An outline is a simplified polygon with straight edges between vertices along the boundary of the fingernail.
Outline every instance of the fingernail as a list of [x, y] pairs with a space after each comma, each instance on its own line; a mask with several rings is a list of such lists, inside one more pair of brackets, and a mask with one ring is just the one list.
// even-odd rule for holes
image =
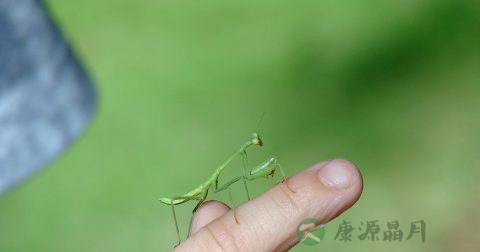
[[333, 189], [343, 189], [347, 188], [351, 185], [354, 171], [356, 169], [354, 165], [348, 161], [341, 159], [333, 159], [321, 168], [318, 172], [318, 176], [322, 182], [324, 184], [329, 187]]

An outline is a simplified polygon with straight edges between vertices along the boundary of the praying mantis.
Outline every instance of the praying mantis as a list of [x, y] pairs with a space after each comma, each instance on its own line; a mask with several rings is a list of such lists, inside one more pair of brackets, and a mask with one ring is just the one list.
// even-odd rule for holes
[[[250, 201], [250, 197], [246, 181], [250, 181], [262, 177], [273, 176], [277, 168], [279, 169], [283, 178], [282, 182], [286, 182], [286, 177], [282, 167], [276, 158], [272, 157], [254, 168], [250, 171], [248, 171], [248, 163], [246, 151], [249, 147], [256, 145], [257, 146], [262, 146], [263, 142], [260, 138], [258, 133], [253, 133], [251, 139], [247, 141], [242, 145], [222, 163], [206, 181], [196, 188], [184, 195], [170, 198], [159, 198], [160, 202], [171, 206], [173, 216], [176, 228], [176, 231], [178, 239], [178, 245], [181, 241], [179, 229], [174, 206], [193, 200], [197, 200], [198, 202], [194, 208], [189, 227], [189, 233], [190, 233], [193, 217], [193, 216], [199, 207], [206, 199], [210, 189], [214, 184], [215, 188], [215, 192], [219, 192], [229, 188], [229, 186], [242, 179], [247, 196]], [[243, 174], [228, 182], [219, 188], [218, 185], [218, 180], [222, 171], [239, 155], [242, 157], [243, 163]], [[235, 208], [232, 208], [233, 214], [237, 223], [238, 221], [235, 212]], [[285, 185], [293, 192], [287, 184]]]

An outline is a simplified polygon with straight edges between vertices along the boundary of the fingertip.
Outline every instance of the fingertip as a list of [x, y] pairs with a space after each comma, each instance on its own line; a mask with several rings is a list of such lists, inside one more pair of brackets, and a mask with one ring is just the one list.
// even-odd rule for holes
[[355, 164], [348, 160], [341, 158], [335, 158], [330, 160], [320, 167], [317, 173], [317, 175], [322, 183], [326, 186], [333, 190], [349, 189], [360, 190], [360, 192], [363, 187], [363, 179], [360, 172]]
[[301, 172], [296, 175], [289, 178], [289, 185], [296, 190], [301, 191], [303, 195], [308, 194], [312, 192], [340, 196], [343, 200], [343, 202], [350, 205], [356, 202], [362, 193], [363, 189], [363, 178], [359, 169], [353, 162], [343, 158], [334, 158], [320, 162]]
[[342, 196], [344, 206], [340, 212], [335, 215], [336, 216], [350, 207], [360, 198], [363, 190], [363, 178], [360, 171], [356, 165], [347, 159], [341, 158], [335, 158], [328, 161], [321, 166], [316, 173], [317, 176], [323, 185], [330, 190], [331, 193]]

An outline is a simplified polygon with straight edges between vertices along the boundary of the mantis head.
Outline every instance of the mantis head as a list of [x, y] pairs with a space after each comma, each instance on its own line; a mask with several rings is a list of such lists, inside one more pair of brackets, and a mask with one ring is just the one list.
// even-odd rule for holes
[[260, 138], [258, 133], [253, 133], [251, 142], [255, 145], [262, 146], [263, 144], [262, 140]]

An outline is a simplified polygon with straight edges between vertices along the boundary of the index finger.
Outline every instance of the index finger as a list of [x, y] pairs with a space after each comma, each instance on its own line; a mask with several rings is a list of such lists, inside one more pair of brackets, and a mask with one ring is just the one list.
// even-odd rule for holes
[[260, 196], [238, 207], [236, 213], [239, 224], [237, 224], [231, 211], [201, 229], [190, 238], [178, 246], [174, 251], [256, 251], [284, 251], [299, 242], [296, 236], [296, 228], [303, 219], [314, 218], [325, 224], [352, 206], [358, 199], [362, 191], [363, 185], [361, 174], [354, 164], [344, 159], [334, 159], [316, 165], [286, 180], [293, 192], [282, 182]]

